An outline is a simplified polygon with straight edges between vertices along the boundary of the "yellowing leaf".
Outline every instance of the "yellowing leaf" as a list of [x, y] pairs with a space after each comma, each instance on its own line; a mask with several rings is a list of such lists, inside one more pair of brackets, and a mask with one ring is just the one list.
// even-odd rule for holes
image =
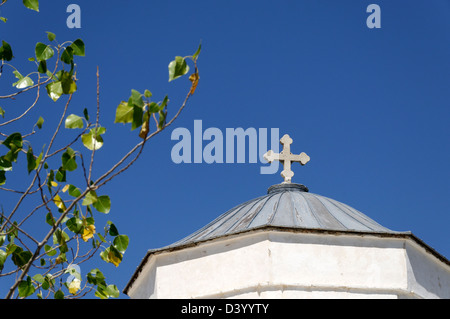
[[192, 95], [193, 95], [195, 91], [198, 84], [199, 78], [199, 77], [198, 73], [194, 73], [190, 75], [189, 79], [192, 83], [191, 88], [189, 94]]
[[82, 239], [86, 242], [91, 238], [92, 238], [96, 231], [95, 230], [95, 226], [93, 225], [87, 225], [89, 226], [85, 227], [82, 237]]
[[68, 183], [67, 186], [66, 184], [62, 190], [64, 192], [66, 192], [69, 188], [70, 185]]
[[53, 200], [55, 204], [59, 209], [66, 210], [66, 207], [64, 203], [60, 197], [59, 195], [55, 195], [53, 199]]
[[81, 281], [78, 279], [76, 278], [69, 284], [68, 289], [69, 287], [69, 292], [74, 295], [80, 290]]
[[57, 187], [58, 185], [59, 184], [53, 181], [51, 181], [51, 185], [54, 187]]
[[120, 253], [110, 250], [108, 254], [108, 261], [112, 263], [117, 267], [118, 267], [121, 262]]
[[149, 130], [149, 119], [146, 119], [148, 120], [144, 122], [142, 126], [140, 131], [139, 136], [140, 137], [143, 139], [145, 139], [147, 137]]

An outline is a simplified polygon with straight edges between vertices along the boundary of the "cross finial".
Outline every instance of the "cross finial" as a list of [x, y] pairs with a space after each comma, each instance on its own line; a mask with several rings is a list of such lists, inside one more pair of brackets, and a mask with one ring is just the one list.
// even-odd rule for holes
[[302, 165], [305, 165], [311, 159], [308, 155], [303, 152], [298, 155], [292, 154], [290, 150], [290, 146], [293, 141], [287, 133], [280, 140], [280, 142], [283, 146], [283, 150], [279, 154], [275, 153], [271, 150], [264, 154], [264, 157], [269, 163], [275, 160], [279, 161], [283, 164], [284, 168], [280, 175], [284, 178], [284, 183], [290, 183], [294, 173], [291, 169], [291, 162], [298, 162]]

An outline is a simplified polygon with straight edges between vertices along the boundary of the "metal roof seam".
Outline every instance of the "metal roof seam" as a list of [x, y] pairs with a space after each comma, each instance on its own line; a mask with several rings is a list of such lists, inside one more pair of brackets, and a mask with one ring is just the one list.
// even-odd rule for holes
[[275, 206], [274, 205], [273, 213], [270, 218], [266, 224], [271, 225], [271, 224], [278, 209], [279, 205], [279, 204], [284, 193], [285, 192], [280, 192], [277, 194], [280, 194], [277, 202]]
[[300, 193], [299, 194], [305, 201], [309, 209], [309, 211], [316, 221], [320, 228], [324, 228], [324, 226], [321, 222], [316, 213], [312, 208], [311, 205], [307, 199], [304, 195], [305, 194]]

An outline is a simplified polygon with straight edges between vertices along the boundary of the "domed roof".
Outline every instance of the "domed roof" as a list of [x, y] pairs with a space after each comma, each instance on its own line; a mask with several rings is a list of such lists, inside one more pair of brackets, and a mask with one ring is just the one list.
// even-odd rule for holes
[[316, 229], [332, 231], [343, 231], [381, 233], [398, 233], [382, 226], [359, 211], [343, 203], [317, 194], [309, 193], [308, 188], [299, 184], [284, 183], [269, 187], [267, 194], [241, 204], [231, 209], [194, 233], [169, 246], [176, 246], [188, 244], [268, 226], [294, 229]]
[[450, 261], [408, 231], [404, 232], [393, 231], [379, 224], [359, 211], [343, 203], [320, 195], [310, 193], [306, 187], [299, 184], [284, 183], [270, 187], [267, 194], [241, 204], [229, 210], [199, 230], [179, 241], [165, 247], [154, 249], [150, 249], [140, 263], [124, 290], [126, 294], [138, 277], [151, 256], [159, 253], [175, 251], [194, 246], [203, 242], [217, 238], [260, 230], [270, 230], [296, 232], [365, 235], [374, 235], [378, 237], [406, 238], [411, 240], [445, 263], [450, 265]]

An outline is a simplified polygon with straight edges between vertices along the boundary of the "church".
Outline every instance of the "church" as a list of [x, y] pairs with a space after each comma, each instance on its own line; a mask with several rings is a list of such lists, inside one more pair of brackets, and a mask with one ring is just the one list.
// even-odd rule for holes
[[410, 232], [399, 232], [388, 229], [357, 210], [336, 200], [312, 193], [304, 185], [292, 183], [291, 163], [298, 162], [303, 166], [311, 159], [304, 153], [295, 156], [290, 150], [292, 140], [287, 134], [280, 139], [283, 149], [278, 155], [270, 151], [265, 154], [266, 161], [278, 160], [285, 166], [281, 174], [284, 179], [282, 183], [269, 187], [267, 194], [240, 204], [224, 213], [202, 228], [183, 239], [163, 248], [149, 250], [138, 266], [124, 290], [129, 297], [142, 299], [155, 298], [274, 298], [337, 298], [427, 299], [450, 298], [450, 261]]

